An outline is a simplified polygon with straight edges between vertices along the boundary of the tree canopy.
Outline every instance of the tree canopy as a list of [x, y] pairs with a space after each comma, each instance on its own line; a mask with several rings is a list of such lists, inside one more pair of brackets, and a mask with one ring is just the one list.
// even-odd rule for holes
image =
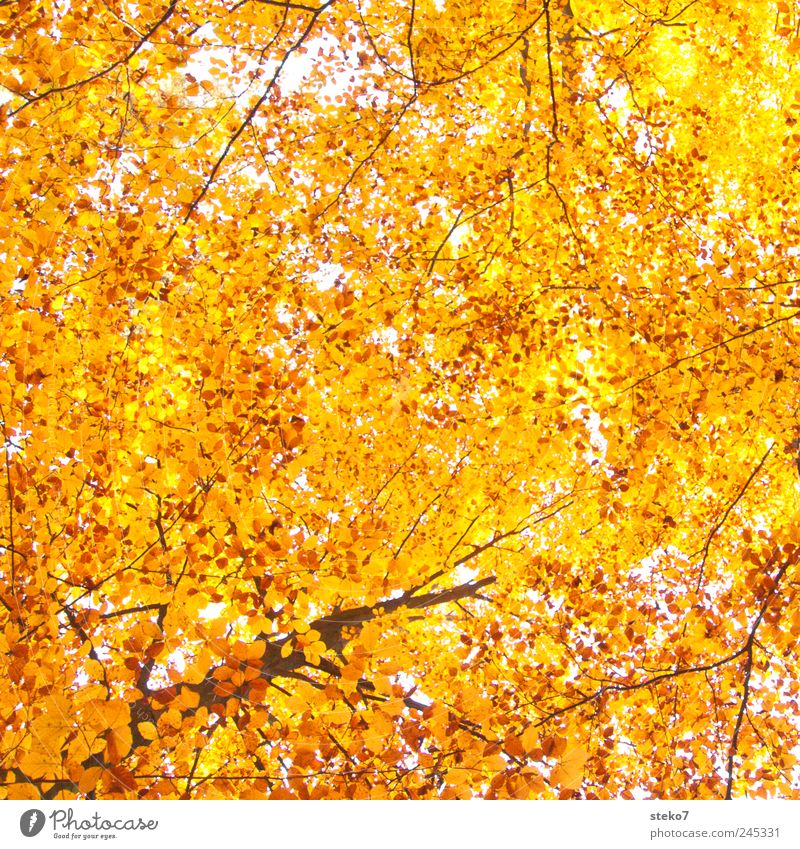
[[3, 0], [0, 4], [0, 647], [5, 685], [0, 696], [0, 794], [10, 798], [687, 798], [790, 797], [798, 795], [800, 568], [798, 451], [800, 10], [783, 0], [302, 0]]

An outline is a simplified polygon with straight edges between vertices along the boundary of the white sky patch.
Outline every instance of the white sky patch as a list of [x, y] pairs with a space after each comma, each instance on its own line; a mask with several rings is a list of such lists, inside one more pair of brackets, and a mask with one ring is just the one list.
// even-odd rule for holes
[[180, 673], [184, 673], [186, 666], [186, 657], [184, 652], [180, 650], [176, 650], [169, 654], [168, 663], [170, 666]]
[[412, 699], [428, 706], [432, 704], [433, 700], [429, 697], [420, 689], [419, 685], [413, 677], [403, 672], [399, 672], [395, 675], [390, 677], [391, 682], [400, 684], [406, 692], [413, 691]]
[[462, 584], [473, 581], [480, 575], [479, 570], [468, 567], [465, 565], [457, 566], [453, 573], [453, 574], [458, 584]]
[[321, 291], [326, 291], [334, 287], [336, 283], [344, 274], [344, 268], [337, 263], [326, 263], [322, 265], [311, 275], [318, 290]]
[[[309, 39], [304, 45], [304, 52], [294, 51], [287, 58], [260, 62], [254, 58], [248, 58], [240, 74], [240, 82], [245, 84], [245, 88], [233, 93], [238, 97], [243, 95], [251, 85], [252, 80], [259, 79], [263, 82], [272, 79], [280, 67], [280, 72], [276, 82], [282, 92], [291, 94], [303, 89], [319, 64], [318, 54], [329, 52], [341, 44], [335, 39], [324, 35]], [[194, 52], [191, 58], [181, 69], [182, 74], [188, 73], [199, 80], [213, 80], [213, 65], [229, 66], [231, 54], [237, 47], [223, 45], [212, 24], [206, 22], [196, 31], [195, 36], [208, 42], [208, 46]], [[342, 70], [329, 74], [318, 92], [319, 98], [338, 98], [352, 86], [356, 86], [364, 73], [359, 65], [358, 52], [367, 46], [358, 40], [340, 52], [348, 62]], [[370, 92], [370, 103], [376, 96], [379, 103], [389, 100], [389, 92]], [[367, 101], [359, 105], [367, 106]]]
[[397, 343], [399, 335], [395, 328], [389, 326], [377, 329], [371, 334], [370, 341], [381, 346], [394, 356], [400, 357], [401, 353]]
[[12, 433], [2, 446], [2, 449], [6, 451], [9, 456], [25, 451], [25, 442], [31, 435], [32, 431], [28, 430], [23, 432], [16, 428], [11, 431]]
[[278, 304], [275, 309], [275, 314], [278, 320], [290, 326], [294, 318], [295, 314], [287, 304]]
[[311, 488], [308, 483], [308, 479], [305, 472], [302, 472], [294, 478], [292, 482], [293, 486], [303, 491], [310, 492]]
[[214, 620], [220, 618], [227, 605], [223, 602], [216, 603], [210, 603], [198, 612], [198, 616], [203, 619], [210, 620]]

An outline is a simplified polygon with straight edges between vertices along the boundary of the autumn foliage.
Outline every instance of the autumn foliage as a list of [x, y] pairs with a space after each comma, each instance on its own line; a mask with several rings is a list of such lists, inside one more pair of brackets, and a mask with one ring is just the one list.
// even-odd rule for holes
[[0, 4], [0, 735], [0, 795], [9, 798], [654, 798], [797, 797], [799, 792], [800, 482], [798, 475], [800, 356], [800, 8], [783, 0], [570, 0], [3, 0]]

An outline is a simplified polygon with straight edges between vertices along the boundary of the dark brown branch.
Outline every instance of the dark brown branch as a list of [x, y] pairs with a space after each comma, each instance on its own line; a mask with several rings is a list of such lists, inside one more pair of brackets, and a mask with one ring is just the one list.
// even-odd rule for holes
[[[8, 786], [14, 784], [24, 784], [36, 788], [42, 799], [54, 799], [60, 793], [65, 791], [76, 794], [80, 791], [76, 783], [67, 779], [30, 778], [22, 769], [15, 767], [3, 767], [4, 774], [13, 776], [13, 781], [7, 780], [0, 782], [0, 786]], [[47, 786], [47, 790], [42, 789]]]
[[[480, 546], [473, 546], [473, 551], [455, 561], [455, 566], [461, 566], [488, 549], [494, 546], [499, 542], [507, 538], [518, 535], [524, 531], [529, 529], [530, 525], [536, 525], [548, 520], [572, 505], [575, 501], [568, 501], [563, 504], [548, 514], [539, 517], [529, 525], [519, 526], [513, 529], [499, 534], [495, 534], [492, 539]], [[525, 521], [537, 513], [531, 513]]]
[[734, 760], [738, 747], [738, 742], [741, 728], [748, 701], [750, 685], [750, 680], [753, 664], [753, 650], [752, 641], [748, 640], [746, 655], [744, 680], [742, 696], [728, 754], [727, 771], [727, 778], [725, 800], [732, 800], [732, 786], [734, 778]]
[[139, 40], [135, 45], [132, 51], [122, 58], [114, 62], [107, 67], [83, 79], [64, 86], [56, 86], [37, 95], [32, 96], [21, 106], [9, 113], [12, 116], [19, 113], [28, 106], [41, 100], [53, 94], [59, 93], [82, 87], [106, 75], [121, 65], [128, 63], [142, 47], [169, 18], [173, 13], [177, 5], [177, 0], [173, 0], [163, 14]]
[[553, 67], [552, 60], [552, 38], [550, 12], [550, 0], [544, 0], [543, 7], [545, 17], [546, 37], [546, 49], [552, 117], [551, 133], [554, 140], [559, 142], [558, 129], [558, 118]]
[[756, 642], [756, 633], [771, 602], [777, 592], [781, 580], [790, 566], [796, 564], [800, 558], [800, 553], [796, 553], [785, 561], [775, 576], [772, 587], [765, 599], [758, 614], [751, 627], [746, 645], [739, 654], [746, 654], [745, 672], [742, 697], [731, 741], [728, 757], [728, 774], [726, 788], [725, 799], [729, 801], [732, 797], [732, 787], [734, 779], [733, 763], [738, 747], [739, 737], [743, 720], [747, 707], [753, 662], [753, 649]]
[[420, 522], [431, 506], [440, 498], [440, 494], [437, 494], [423, 509], [416, 518], [394, 555], [396, 558], [400, 554], [405, 545], [414, 533]]
[[108, 693], [111, 692], [106, 672], [105, 666], [98, 655], [93, 642], [91, 638], [84, 628], [79, 623], [71, 606], [67, 603], [63, 608], [63, 612], [65, 613], [72, 628], [77, 634], [83, 643], [87, 643], [90, 647], [89, 652], [89, 657], [93, 660], [99, 663], [103, 671], [103, 683]]
[[800, 316], [800, 310], [789, 315], [783, 316], [729, 337], [723, 341], [715, 343], [703, 349], [673, 360], [665, 366], [635, 381], [628, 386], [618, 391], [618, 395], [625, 394], [638, 386], [683, 363], [727, 345], [733, 342], [769, 328], [777, 324], [794, 319]]
[[321, 11], [323, 7], [312, 6], [295, 2], [282, 2], [282, 0], [242, 0], [232, 8], [232, 11], [237, 9], [249, 2], [255, 2], [264, 5], [268, 5], [288, 10], [294, 10], [305, 11], [317, 14]]
[[463, 210], [460, 210], [457, 215], [453, 223], [445, 236], [440, 243], [429, 262], [426, 272], [427, 274], [431, 274], [433, 270], [441, 252], [444, 248], [452, 235], [459, 225]]
[[192, 765], [189, 774], [186, 779], [186, 787], [184, 797], [188, 799], [192, 786], [192, 785], [201, 754], [201, 747], [195, 747], [195, 753]]
[[593, 692], [582, 696], [569, 704], [548, 713], [535, 723], [539, 727], [564, 714], [595, 701], [608, 693], [620, 693], [629, 692], [650, 687], [667, 680], [681, 677], [685, 675], [707, 672], [721, 667], [737, 659], [746, 653], [747, 649], [745, 646], [719, 660], [706, 664], [672, 670], [650, 676], [643, 680], [629, 684], [615, 683], [607, 683]]
[[432, 81], [421, 81], [421, 85], [429, 88], [440, 87], [452, 84], [459, 81], [484, 69], [497, 59], [504, 55], [512, 49], [537, 25], [544, 14], [543, 10], [535, 19], [522, 30], [518, 32], [510, 43], [488, 58], [483, 62], [470, 69], [444, 79]]
[[312, 217], [315, 221], [325, 216], [330, 209], [337, 204], [344, 195], [362, 168], [366, 166], [384, 145], [400, 123], [408, 110], [416, 100], [416, 93], [412, 93], [411, 97], [407, 100], [399, 111], [396, 118], [389, 127], [380, 137], [372, 148], [352, 171], [334, 198], [319, 212]]
[[610, 693], [623, 693], [651, 687], [665, 681], [687, 675], [703, 673], [718, 669], [743, 657], [747, 658], [745, 666], [745, 684], [741, 703], [731, 741], [731, 746], [728, 756], [728, 776], [725, 799], [730, 799], [733, 780], [733, 762], [738, 744], [738, 738], [746, 709], [752, 663], [753, 648], [756, 643], [756, 632], [772, 600], [776, 594], [779, 584], [789, 567], [796, 564], [800, 558], [800, 550], [785, 561], [775, 576], [772, 588], [763, 603], [749, 630], [748, 638], [743, 646], [717, 661], [666, 671], [652, 675], [640, 681], [628, 684], [618, 683], [605, 684], [592, 693], [584, 695], [567, 705], [549, 712], [536, 722], [537, 727], [548, 723], [560, 716], [597, 700]]
[[414, 28], [414, 22], [416, 7], [416, 0], [411, 0], [410, 15], [406, 41], [411, 70], [411, 76], [414, 88], [414, 95], [416, 95], [418, 85], [412, 37]]
[[104, 613], [99, 615], [99, 619], [109, 619], [137, 613], [144, 612], [151, 610], [158, 610], [163, 606], [158, 603], [151, 604], [135, 607], [126, 608], [121, 610]]
[[18, 617], [20, 613], [17, 597], [16, 568], [16, 550], [14, 536], [14, 509], [13, 488], [10, 470], [9, 437], [6, 430], [5, 413], [0, 407], [0, 416], [2, 416], [2, 432], [4, 443], [3, 448], [5, 460], [6, 482], [8, 502], [9, 544], [5, 549], [10, 552], [11, 559], [10, 570], [10, 586], [12, 598], [15, 600], [17, 609], [13, 614]]
[[733, 509], [740, 500], [763, 466], [772, 450], [774, 442], [768, 449], [747, 479], [734, 499], [729, 505], [722, 517], [712, 529], [708, 537], [702, 550], [703, 554], [698, 576], [696, 587], [696, 591], [699, 591], [704, 577], [704, 572], [707, 559], [712, 541], [717, 532], [722, 528], [728, 517]]
[[399, 473], [416, 454], [422, 441], [422, 437], [419, 437], [416, 445], [413, 450], [381, 486], [373, 497], [370, 499], [369, 504], [375, 503], [382, 493], [394, 480]]
[[[348, 641], [342, 633], [348, 628], [359, 628], [368, 622], [403, 609], [420, 610], [476, 596], [480, 589], [495, 582], [495, 576], [489, 576], [480, 580], [439, 591], [433, 591], [417, 597], [410, 591], [395, 599], [390, 599], [373, 606], [364, 606], [348, 610], [334, 610], [329, 615], [309, 623], [311, 629], [318, 632], [327, 649], [341, 655]], [[277, 677], [296, 678], [315, 685], [319, 684], [299, 670], [303, 667], [309, 667], [338, 678], [340, 673], [336, 665], [326, 658], [320, 658], [319, 664], [310, 664], [303, 651], [293, 650], [285, 657], [282, 653], [284, 647], [298, 636], [294, 633], [273, 642], [265, 634], [257, 638], [266, 643], [265, 650], [260, 662], [260, 676], [268, 681]], [[225, 683], [216, 681], [213, 668], [201, 683], [182, 685], [198, 693], [202, 705], [209, 707], [218, 701], [234, 695], [233, 689], [229, 694], [220, 694], [214, 691]], [[149, 695], [157, 696], [156, 692]]]
[[[183, 220], [184, 225], [188, 221], [215, 181], [218, 173], [233, 147], [243, 132], [247, 129], [274, 88], [290, 57], [303, 45], [316, 23], [321, 13], [330, 6], [333, 0], [329, 0], [313, 12], [311, 19], [296, 42], [287, 50], [262, 94], [248, 112], [244, 119], [228, 140], [212, 168], [200, 192], [191, 202]], [[170, 236], [169, 243], [173, 242], [177, 229]]]

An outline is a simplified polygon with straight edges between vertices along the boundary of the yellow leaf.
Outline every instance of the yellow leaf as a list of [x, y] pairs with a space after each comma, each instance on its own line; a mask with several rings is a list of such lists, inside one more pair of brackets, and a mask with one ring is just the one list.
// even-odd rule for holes
[[363, 667], [353, 663], [349, 663], [341, 668], [341, 675], [344, 680], [357, 681], [362, 677], [363, 671]]
[[551, 784], [565, 789], [576, 790], [580, 788], [583, 780], [583, 769], [588, 756], [588, 750], [582, 745], [577, 745], [567, 749], [551, 773], [550, 780]]
[[187, 687], [182, 687], [180, 692], [179, 699], [180, 705], [184, 708], [193, 709], [198, 707], [200, 702], [200, 694], [194, 690], [190, 689]]
[[266, 641], [261, 639], [250, 642], [247, 646], [246, 659], [249, 660], [257, 660], [264, 656], [266, 649]]
[[37, 800], [42, 798], [35, 785], [28, 783], [14, 783], [9, 786], [7, 798], [10, 800]]
[[109, 760], [112, 764], [116, 764], [129, 753], [132, 743], [132, 737], [130, 728], [126, 726], [110, 730], [106, 738], [107, 742], [107, 755]]
[[393, 698], [381, 704], [381, 709], [390, 716], [395, 717], [400, 716], [406, 708], [403, 700], [399, 698]]
[[102, 767], [89, 767], [83, 771], [78, 782], [78, 786], [81, 793], [86, 794], [94, 790], [99, 779], [103, 772]]
[[153, 722], [140, 722], [137, 726], [139, 732], [144, 739], [150, 741], [155, 740], [158, 736], [157, 728]]
[[500, 754], [496, 754], [490, 756], [483, 760], [482, 765], [484, 768], [495, 772], [502, 772], [507, 768], [508, 764], [506, 760]]
[[74, 728], [73, 707], [71, 702], [65, 695], [49, 695], [44, 701], [44, 712], [34, 720], [33, 727], [36, 733], [46, 737], [55, 737], [68, 734]]
[[86, 722], [99, 730], [112, 729], [127, 726], [130, 722], [130, 707], [128, 703], [120, 699], [109, 700], [95, 699], [87, 705], [85, 712]]
[[292, 695], [287, 700], [287, 705], [289, 709], [296, 713], [303, 713], [308, 707], [308, 700], [301, 696], [297, 695]]
[[534, 725], [529, 725], [522, 734], [521, 739], [522, 746], [526, 754], [530, 755], [535, 750], [539, 747], [540, 739], [540, 735], [538, 730]]
[[346, 706], [340, 705], [329, 712], [326, 716], [327, 719], [334, 724], [339, 725], [343, 725], [349, 723], [352, 713]]
[[62, 774], [63, 768], [60, 748], [49, 748], [42, 742], [37, 741], [31, 746], [30, 750], [24, 753], [20, 759], [20, 766], [27, 776], [31, 778], [53, 778], [58, 777]]

